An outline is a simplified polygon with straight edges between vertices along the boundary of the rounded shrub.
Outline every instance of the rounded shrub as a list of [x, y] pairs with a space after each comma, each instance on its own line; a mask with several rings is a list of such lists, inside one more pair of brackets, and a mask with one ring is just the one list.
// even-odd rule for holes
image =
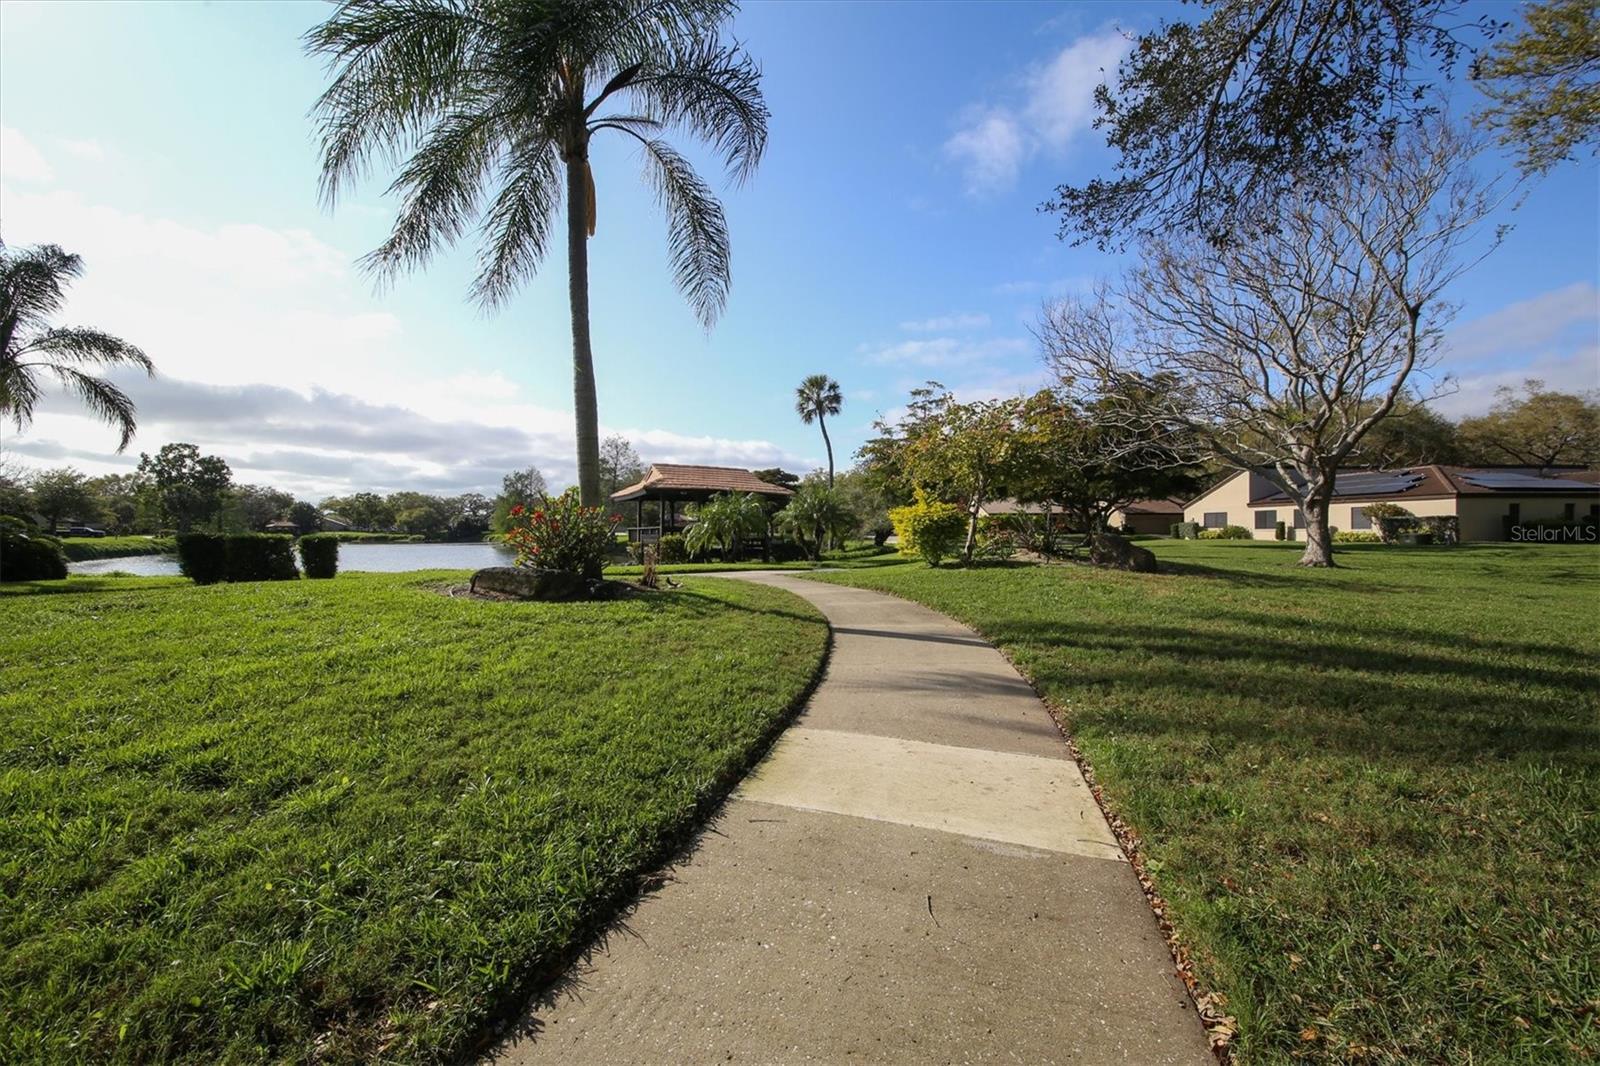
[[657, 546], [657, 554], [658, 562], [662, 564], [685, 563], [689, 561], [689, 554], [684, 535], [680, 533], [668, 533], [660, 537]]
[[242, 582], [298, 579], [299, 575], [294, 559], [293, 536], [286, 534], [235, 534], [226, 536], [226, 581]]
[[891, 510], [889, 516], [894, 525], [901, 554], [917, 554], [931, 566], [938, 566], [942, 559], [955, 553], [966, 531], [967, 517], [957, 505], [929, 500], [919, 488], [912, 504]]
[[337, 574], [338, 563], [339, 537], [334, 534], [310, 534], [300, 538], [298, 542], [298, 550], [302, 568], [306, 577], [321, 579], [333, 578]]
[[68, 573], [67, 562], [58, 541], [52, 537], [19, 532], [9, 525], [0, 530], [0, 582], [66, 579]]
[[224, 581], [227, 576], [227, 559], [224, 535], [211, 533], [185, 533], [175, 536], [180, 570], [183, 575], [202, 585]]

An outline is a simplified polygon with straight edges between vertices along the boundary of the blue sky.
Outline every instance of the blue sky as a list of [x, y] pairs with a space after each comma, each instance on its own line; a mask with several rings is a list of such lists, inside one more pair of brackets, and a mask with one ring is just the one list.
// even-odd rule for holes
[[[228, 459], [240, 480], [273, 483], [309, 497], [357, 488], [493, 489], [503, 471], [534, 461], [558, 485], [572, 478], [569, 341], [563, 256], [557, 256], [505, 311], [486, 317], [464, 298], [473, 267], [470, 246], [379, 293], [352, 263], [384, 237], [392, 209], [374, 180], [329, 212], [317, 201], [317, 158], [308, 108], [326, 79], [298, 39], [328, 8], [312, 4], [1, 4], [0, 14], [0, 232], [11, 245], [53, 240], [85, 256], [87, 268], [63, 320], [105, 327], [146, 348], [164, 375], [134, 388], [144, 419], [129, 456], [115, 456], [113, 432], [52, 401], [24, 435], [3, 427], [5, 453], [24, 463], [119, 471], [168, 440], [189, 440]], [[820, 370], [841, 380], [847, 402], [834, 436], [841, 463], [912, 386], [933, 376], [969, 395], [1014, 393], [1044, 380], [1029, 326], [1044, 299], [1116, 272], [1116, 258], [1056, 240], [1054, 218], [1035, 209], [1056, 184], [1108, 171], [1112, 158], [1092, 128], [1091, 89], [1127, 46], [1116, 30], [1137, 31], [1192, 9], [1141, 4], [757, 4], [740, 14], [735, 32], [761, 61], [773, 116], [768, 154], [752, 183], [723, 191], [734, 245], [734, 285], [727, 313], [708, 336], [668, 281], [663, 222], [638, 179], [638, 161], [622, 142], [596, 146], [599, 228], [591, 247], [594, 337], [603, 430], [628, 434], [646, 458], [809, 469], [823, 462], [820, 437], [792, 414], [793, 385]], [[1495, 386], [1532, 374], [1567, 389], [1599, 385], [1600, 188], [1592, 159], [1533, 186], [1506, 244], [1456, 286], [1461, 309], [1445, 361], [1460, 389], [1440, 406], [1454, 415], [1484, 409]]]

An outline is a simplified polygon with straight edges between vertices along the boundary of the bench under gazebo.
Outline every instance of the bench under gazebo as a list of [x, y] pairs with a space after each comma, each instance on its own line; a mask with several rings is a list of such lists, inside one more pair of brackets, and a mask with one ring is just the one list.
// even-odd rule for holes
[[[753, 493], [781, 508], [793, 494], [792, 489], [764, 481], [747, 469], [710, 466], [659, 463], [652, 464], [643, 479], [612, 494], [609, 499], [619, 512], [625, 514], [624, 505], [632, 503], [635, 524], [627, 529], [629, 542], [654, 543], [664, 534], [684, 531], [690, 521], [678, 511], [681, 504], [703, 503], [714, 496], [726, 493]], [[644, 510], [645, 503], [657, 503], [657, 522], [652, 525], [646, 525]]]

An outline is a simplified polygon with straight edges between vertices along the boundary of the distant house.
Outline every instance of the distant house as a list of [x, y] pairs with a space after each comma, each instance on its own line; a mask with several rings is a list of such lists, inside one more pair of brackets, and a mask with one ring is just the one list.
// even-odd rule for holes
[[285, 518], [280, 518], [267, 523], [264, 530], [270, 533], [288, 533], [292, 534], [298, 532], [298, 528], [295, 523]]
[[320, 516], [321, 522], [321, 530], [335, 532], [348, 531], [354, 528], [352, 523], [336, 513], [330, 512], [321, 512]]
[[[1183, 501], [1178, 499], [1168, 500], [1149, 499], [1131, 502], [1110, 512], [1107, 517], [1107, 528], [1135, 533], [1168, 533], [1172, 525], [1183, 520]], [[979, 517], [1002, 516], [1021, 514], [1040, 516], [1045, 512], [1042, 504], [1024, 503], [1011, 499], [988, 501], [979, 508]], [[1057, 507], [1051, 507], [1052, 526], [1057, 529], [1066, 529], [1074, 522], [1073, 518]]]
[[1112, 511], [1108, 517], [1108, 526], [1113, 529], [1135, 534], [1168, 534], [1173, 525], [1184, 520], [1184, 500], [1180, 498], [1148, 499], [1132, 501]]
[[[1354, 470], [1338, 472], [1330, 512], [1330, 525], [1342, 530], [1374, 530], [1374, 524], [1363, 509], [1370, 503], [1395, 503], [1417, 516], [1456, 516], [1461, 541], [1499, 541], [1508, 539], [1510, 527], [1517, 524], [1560, 523], [1600, 520], [1600, 471], [1585, 468], [1467, 467], [1432, 464], [1400, 470]], [[1277, 523], [1282, 520], [1291, 539], [1303, 539], [1304, 516], [1281, 490], [1258, 471], [1236, 471], [1184, 505], [1184, 519], [1212, 529], [1234, 524], [1249, 530], [1256, 539], [1274, 539]]]
[[[630, 540], [653, 542], [665, 533], [682, 531], [690, 522], [677, 512], [679, 504], [703, 503], [714, 496], [726, 493], [755, 494], [780, 508], [795, 494], [790, 488], [760, 480], [751, 469], [660, 463], [652, 464], [642, 479], [611, 494], [609, 501], [620, 510], [626, 504], [632, 504], [634, 524], [627, 529]], [[656, 503], [656, 524], [646, 525], [644, 518], [645, 503]]]

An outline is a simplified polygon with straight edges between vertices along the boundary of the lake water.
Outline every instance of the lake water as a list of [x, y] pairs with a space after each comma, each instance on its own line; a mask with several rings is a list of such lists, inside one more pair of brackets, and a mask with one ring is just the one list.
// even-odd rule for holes
[[[341, 543], [339, 547], [339, 567], [342, 571], [396, 572], [436, 569], [473, 570], [494, 565], [511, 565], [515, 553], [501, 545], [484, 543], [383, 544]], [[176, 555], [148, 555], [69, 563], [69, 569], [72, 574], [93, 575], [116, 571], [142, 576], [178, 576], [179, 570]]]

